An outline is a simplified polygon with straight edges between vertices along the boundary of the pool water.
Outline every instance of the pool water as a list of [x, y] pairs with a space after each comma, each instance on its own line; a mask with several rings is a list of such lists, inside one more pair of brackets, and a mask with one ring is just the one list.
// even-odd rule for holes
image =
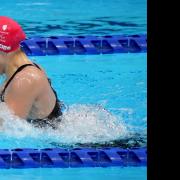
[[9, 16], [14, 18], [20, 22], [28, 36], [39, 35], [45, 36], [60, 35], [102, 35], [125, 34], [137, 34], [146, 33], [146, 17], [147, 19], [146, 10], [146, 0], [92, 0], [88, 1], [82, 0], [65, 0], [31, 0], [27, 1], [21, 0], [10, 0], [6, 1], [0, 0], [3, 5], [0, 6], [0, 10], [1, 14]]
[[[45, 132], [41, 132], [21, 122], [15, 127], [12, 123], [8, 124], [6, 131], [0, 134], [1, 139], [0, 144], [1, 148], [21, 148], [25, 147], [38, 148], [45, 148], [62, 147], [80, 142], [82, 143], [97, 142], [102, 143], [103, 140], [123, 138], [129, 135], [130, 132], [138, 132], [142, 136], [146, 135], [146, 54], [112, 54], [114, 55], [76, 56], [57, 56], [35, 57], [30, 57], [33, 61], [41, 65], [46, 71], [48, 76], [51, 78], [53, 87], [57, 90], [58, 96], [70, 109], [66, 115], [67, 122], [62, 123], [62, 128], [54, 133], [50, 130]], [[81, 179], [95, 178], [100, 179], [106, 179], [111, 178], [116, 179], [120, 178], [131, 179], [145, 179], [146, 175], [146, 167], [126, 167], [124, 168], [87, 168], [69, 169], [51, 169], [47, 171], [46, 169], [16, 170], [0, 170], [0, 175], [1, 179], [6, 179], [5, 174], [9, 173], [8, 177], [15, 179], [45, 179], [56, 178], [62, 175], [62, 179], [74, 178]], [[110, 112], [110, 115], [103, 110], [104, 108]], [[1, 107], [0, 115], [4, 112]], [[105, 118], [106, 125], [104, 125], [104, 119], [101, 117]], [[9, 118], [7, 122], [11, 122]]]
[[[46, 131], [36, 129], [15, 117], [10, 113], [4, 103], [0, 103], [0, 116], [4, 117], [6, 121], [4, 132], [0, 131], [0, 148], [39, 148], [68, 147], [72, 145], [83, 144], [92, 144], [97, 143], [102, 145], [104, 142], [129, 138], [137, 136], [143, 139], [143, 143], [138, 142], [139, 147], [146, 146], [146, 132], [147, 128], [146, 121], [147, 112], [146, 103], [147, 90], [146, 67], [146, 53], [136, 54], [117, 54], [95, 55], [90, 56], [84, 55], [31, 57], [32, 60], [44, 68], [58, 94], [58, 97], [65, 103], [66, 107], [64, 111], [64, 119], [57, 131], [53, 131], [49, 129]], [[70, 0], [63, 1], [59, 0], [30, 0], [26, 2], [23, 0], [14, 0], [4, 1], [0, 0], [4, 4], [0, 6], [1, 15], [10, 16], [17, 20], [23, 27], [28, 36], [35, 36], [39, 35], [43, 36], [70, 35], [91, 35], [136, 34], [146, 33], [146, 0], [93, 0], [89, 1], [79, 0], [76, 1]], [[112, 167], [108, 168], [78, 168], [58, 169], [54, 168], [48, 169], [14, 169], [4, 170], [0, 169], [0, 180], [13, 179], [23, 180], [26, 179], [40, 179], [47, 180], [56, 178], [66, 180], [77, 179], [81, 180], [86, 179], [110, 179], [142, 180], [146, 179], [146, 167]], [[0, 83], [4, 80], [1, 76]], [[15, 121], [18, 126], [13, 126]], [[133, 142], [128, 142], [131, 146]]]
[[8, 118], [7, 111], [2, 109], [5, 108], [3, 103], [0, 104], [1, 107], [0, 114], [6, 113], [6, 124], [5, 133], [0, 133], [2, 142], [0, 142], [2, 148], [29, 147], [37, 148], [56, 147], [58, 144], [65, 145], [80, 143], [92, 143], [108, 141], [130, 137], [128, 135], [137, 133], [146, 140], [146, 57], [146, 53], [140, 54], [114, 54], [110, 55], [82, 56], [57, 56], [35, 57], [31, 57], [32, 60], [44, 68], [49, 78], [51, 79], [52, 85], [56, 90], [59, 98], [63, 101], [67, 108], [65, 109], [64, 118], [58, 130], [54, 132], [50, 129], [46, 132], [38, 130], [20, 120], [15, 128], [11, 122], [12, 118]]
[[0, 170], [0, 174], [1, 180], [31, 180], [29, 179], [38, 180], [49, 180], [56, 179], [69, 180], [73, 179], [82, 180], [93, 180], [91, 179], [98, 180], [110, 180], [108, 179], [117, 180], [145, 180], [146, 178], [146, 168], [144, 167], [127, 167], [123, 168], [115, 167], [112, 167], [108, 168], [74, 168], [76, 169], [70, 168], [64, 169], [54, 168], [50, 169], [42, 168], [44, 169], [39, 168], [38, 170], [36, 169], [16, 169], [4, 170]]

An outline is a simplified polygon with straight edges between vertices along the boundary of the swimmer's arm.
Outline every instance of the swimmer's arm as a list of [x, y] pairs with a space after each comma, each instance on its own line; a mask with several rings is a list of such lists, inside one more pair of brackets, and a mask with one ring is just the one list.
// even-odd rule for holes
[[37, 97], [38, 90], [37, 86], [38, 87], [37, 81], [33, 79], [30, 78], [32, 77], [27, 77], [25, 78], [19, 78], [14, 81], [12, 81], [8, 90], [5, 97], [5, 102], [10, 109], [11, 110], [13, 111], [15, 115], [23, 119], [25, 119], [27, 118], [32, 106], [34, 102], [36, 97]]

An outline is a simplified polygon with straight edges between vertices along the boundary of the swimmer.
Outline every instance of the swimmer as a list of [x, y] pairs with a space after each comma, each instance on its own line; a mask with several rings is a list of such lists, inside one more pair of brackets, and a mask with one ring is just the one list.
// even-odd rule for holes
[[26, 36], [21, 27], [17, 22], [10, 18], [4, 16], [0, 16], [0, 75], [6, 75], [6, 80], [0, 88], [0, 102], [5, 102], [8, 107], [14, 114], [22, 119], [25, 119], [29, 122], [33, 124], [37, 127], [52, 126], [50, 127], [55, 128], [55, 124], [61, 120], [63, 104], [59, 101], [57, 95], [55, 91], [51, 86], [50, 80], [47, 78], [46, 74], [42, 68], [38, 65], [32, 62], [26, 55], [23, 51], [20, 46], [21, 41], [25, 40]]

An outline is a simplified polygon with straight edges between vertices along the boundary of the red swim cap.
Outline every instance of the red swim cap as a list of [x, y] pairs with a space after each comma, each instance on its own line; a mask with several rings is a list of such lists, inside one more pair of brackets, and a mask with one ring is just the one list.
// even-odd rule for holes
[[2, 51], [6, 53], [12, 52], [16, 50], [20, 47], [20, 42], [26, 38], [26, 36], [22, 29], [20, 25], [12, 19], [8, 17], [2, 16], [0, 16], [0, 51]]

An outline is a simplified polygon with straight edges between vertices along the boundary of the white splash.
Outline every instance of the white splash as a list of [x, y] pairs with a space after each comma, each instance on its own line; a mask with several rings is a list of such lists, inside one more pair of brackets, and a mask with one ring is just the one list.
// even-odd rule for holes
[[66, 139], [66, 141], [71, 141], [84, 143], [91, 142], [100, 142], [107, 141], [123, 137], [127, 134], [127, 130], [124, 124], [118, 119], [109, 112], [102, 107], [97, 105], [98, 106], [92, 105], [72, 105], [69, 109], [69, 110], [64, 113], [64, 116], [62, 122], [59, 126], [59, 133], [60, 133], [62, 137]]
[[23, 140], [27, 138], [32, 138], [40, 141], [53, 142], [65, 144], [84, 143], [94, 143], [108, 141], [113, 140], [127, 136], [128, 132], [127, 128], [120, 118], [118, 118], [106, 110], [102, 106], [96, 105], [72, 105], [63, 113], [62, 122], [58, 126], [57, 131], [50, 128], [44, 129], [34, 128], [31, 124], [27, 123], [24, 119], [21, 119], [14, 115], [8, 108], [5, 103], [0, 103], [0, 118], [4, 120], [2, 120], [3, 125], [0, 129], [0, 133], [4, 134], [10, 138], [15, 137]]

